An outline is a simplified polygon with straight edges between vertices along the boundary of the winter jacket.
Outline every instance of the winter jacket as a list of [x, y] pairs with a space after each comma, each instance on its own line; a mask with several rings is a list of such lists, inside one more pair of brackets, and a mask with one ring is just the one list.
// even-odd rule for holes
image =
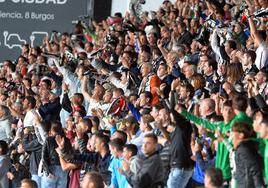
[[42, 119], [47, 121], [49, 122], [53, 120], [60, 120], [60, 113], [61, 109], [60, 98], [56, 98], [54, 101], [50, 101], [50, 102], [40, 106], [40, 108], [38, 109], [40, 116], [41, 114]]
[[163, 183], [164, 174], [163, 173], [164, 171], [161, 159], [158, 153], [156, 152], [151, 155], [146, 157], [141, 157], [141, 167], [138, 171], [138, 172], [134, 174], [133, 172], [129, 170], [130, 171], [125, 172], [125, 174], [129, 183], [131, 184], [133, 188], [153, 188], [157, 187]]
[[6, 155], [0, 155], [0, 170], [1, 168], [0, 173], [0, 188], [8, 187], [9, 183], [9, 181], [6, 175], [9, 170], [10, 166], [11, 168], [11, 163], [10, 158]]
[[[58, 147], [58, 146], [55, 140], [55, 137], [47, 137], [42, 149], [42, 154], [43, 166], [45, 174], [48, 175], [50, 172], [51, 174], [50, 167], [50, 166], [55, 165], [56, 165], [60, 166], [60, 162], [59, 157], [55, 149]], [[72, 148], [71, 144], [69, 140], [70, 139], [65, 138], [65, 145], [67, 149], [68, 147], [70, 151]]]
[[30, 135], [28, 135], [23, 138], [22, 143], [26, 152], [30, 154], [30, 169], [31, 174], [33, 174], [37, 175], [38, 173], [38, 167], [41, 160], [42, 146], [38, 141], [37, 137], [34, 134], [32, 139], [31, 140]]
[[262, 177], [263, 177], [262, 173], [263, 165], [262, 166], [263, 161], [261, 157], [258, 153], [258, 147], [257, 143], [251, 140], [245, 140], [247, 141], [242, 141], [238, 146], [235, 151], [235, 160], [236, 168], [235, 177], [237, 184], [237, 188], [244, 188], [261, 187], [263, 184]]

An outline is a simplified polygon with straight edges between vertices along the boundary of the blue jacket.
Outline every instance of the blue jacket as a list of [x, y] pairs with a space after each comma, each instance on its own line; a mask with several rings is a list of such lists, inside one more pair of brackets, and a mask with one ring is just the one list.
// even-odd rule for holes
[[114, 186], [114, 188], [128, 188], [129, 185], [125, 175], [121, 174], [118, 170], [118, 168], [123, 168], [122, 165], [123, 158], [119, 158], [113, 157], [112, 161], [111, 162], [109, 167], [109, 171], [111, 171], [111, 183], [110, 187]]

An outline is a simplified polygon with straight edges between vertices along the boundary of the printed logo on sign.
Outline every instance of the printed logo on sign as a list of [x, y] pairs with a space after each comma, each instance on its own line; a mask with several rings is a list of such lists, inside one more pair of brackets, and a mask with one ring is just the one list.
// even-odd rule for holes
[[8, 47], [10, 49], [14, 49], [12, 48], [18, 47], [22, 49], [21, 45], [22, 47], [22, 45], [27, 43], [26, 40], [21, 39], [20, 35], [16, 33], [10, 33], [9, 35], [8, 31], [4, 31], [3, 33], [4, 37], [4, 46]]
[[35, 42], [36, 38], [38, 38], [38, 37], [42, 39], [47, 36], [48, 36], [48, 33], [47, 32], [37, 31], [33, 31], [30, 37], [31, 45], [31, 46], [35, 46], [38, 45], [38, 42]]
[[[6, 59], [12, 59], [17, 57], [21, 53], [22, 45], [27, 44], [34, 47], [43, 44], [44, 37], [49, 37], [54, 29], [62, 33], [70, 30], [72, 26], [70, 21], [72, 20], [80, 15], [88, 15], [87, 5], [91, 5], [93, 1], [89, 0], [0, 0], [0, 22], [1, 26], [0, 33], [0, 52], [1, 50], [0, 63]], [[62, 12], [68, 12], [68, 14], [62, 15]], [[50, 38], [51, 41], [55, 38]]]

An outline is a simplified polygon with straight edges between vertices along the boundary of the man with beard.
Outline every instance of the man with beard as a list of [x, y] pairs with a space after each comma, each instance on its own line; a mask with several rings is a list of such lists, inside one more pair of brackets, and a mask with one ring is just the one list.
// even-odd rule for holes
[[161, 94], [162, 97], [167, 98], [171, 88], [171, 84], [174, 78], [171, 74], [168, 74], [168, 67], [166, 63], [160, 63], [160, 64], [157, 70], [157, 76], [160, 78], [161, 82], [160, 88]]
[[158, 96], [157, 91], [160, 85], [160, 81], [157, 75], [155, 75], [152, 71], [152, 65], [148, 63], [144, 63], [141, 68], [141, 74], [143, 78], [141, 84], [139, 88], [139, 94], [145, 91], [148, 91], [152, 93], [153, 97], [151, 104], [154, 105], [158, 104], [159, 103], [159, 99]]

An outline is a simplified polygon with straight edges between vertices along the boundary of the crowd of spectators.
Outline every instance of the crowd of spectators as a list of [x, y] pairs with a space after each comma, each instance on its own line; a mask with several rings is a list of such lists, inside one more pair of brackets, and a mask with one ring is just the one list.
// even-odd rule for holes
[[51, 36], [45, 38], [40, 46], [34, 47], [27, 44], [22, 46], [21, 54], [13, 59], [4, 61], [0, 70], [0, 188], [16, 187], [63, 188], [100, 188], [104, 187], [119, 188], [153, 188], [164, 187], [171, 188], [218, 187], [259, 188], [268, 186], [268, 55], [267, 18], [268, 0], [176, 0], [175, 3], [165, 0], [157, 11], [143, 12], [133, 9], [129, 12], [116, 14], [99, 23], [91, 19], [80, 20], [75, 26], [72, 33], [63, 33], [53, 32]]

